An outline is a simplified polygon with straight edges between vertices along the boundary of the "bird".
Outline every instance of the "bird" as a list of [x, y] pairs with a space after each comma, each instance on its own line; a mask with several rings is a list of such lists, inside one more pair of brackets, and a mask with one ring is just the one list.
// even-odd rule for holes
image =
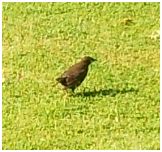
[[74, 91], [83, 81], [87, 75], [88, 71], [88, 68], [91, 63], [97, 60], [89, 56], [86, 56], [84, 57], [80, 60], [81, 61], [69, 67], [68, 70], [65, 71], [60, 77], [56, 78], [56, 80], [57, 82], [62, 84], [63, 85], [65, 90], [70, 89], [74, 94]]

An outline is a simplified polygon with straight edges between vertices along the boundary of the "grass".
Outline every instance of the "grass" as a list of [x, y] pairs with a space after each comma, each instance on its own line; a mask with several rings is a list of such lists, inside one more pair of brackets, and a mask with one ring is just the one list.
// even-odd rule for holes
[[[3, 92], [3, 123], [2, 127], [3, 135], [3, 150], [16, 149], [85, 149], [140, 149], [151, 150], [160, 149], [160, 71], [160, 46], [159, 42], [160, 34], [160, 3], [3, 3], [3, 82], [2, 86]], [[55, 85], [55, 78], [61, 74], [65, 69], [76, 62], [85, 55], [89, 55], [99, 60], [92, 64], [89, 70], [88, 76], [81, 86], [77, 88], [75, 96], [67, 96], [60, 85]]]

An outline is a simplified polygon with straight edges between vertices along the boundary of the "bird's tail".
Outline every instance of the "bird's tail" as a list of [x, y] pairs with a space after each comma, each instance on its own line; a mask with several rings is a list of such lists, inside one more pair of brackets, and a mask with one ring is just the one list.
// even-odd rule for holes
[[62, 78], [60, 77], [55, 79], [57, 80], [55, 81], [61, 82], [62, 80]]
[[56, 78], [56, 82], [57, 80], [59, 83], [63, 83], [67, 80], [66, 79], [65, 77], [58, 77], [60, 78]]
[[57, 78], [54, 80], [56, 80], [54, 84], [52, 85], [55, 86], [59, 83], [61, 82], [61, 78]]

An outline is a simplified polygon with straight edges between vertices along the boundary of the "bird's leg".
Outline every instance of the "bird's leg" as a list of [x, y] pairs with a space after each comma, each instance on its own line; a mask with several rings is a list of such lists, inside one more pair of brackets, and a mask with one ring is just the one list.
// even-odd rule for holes
[[68, 88], [66, 87], [64, 87], [63, 91], [64, 89], [67, 95], [68, 92]]
[[69, 96], [73, 96], [74, 94], [74, 89], [68, 89]]
[[64, 102], [64, 106], [66, 103], [65, 102], [67, 99], [69, 94], [68, 93], [68, 89], [69, 88], [65, 87], [62, 89], [65, 90], [64, 97], [63, 95], [64, 101], [63, 99]]
[[72, 87], [72, 89], [65, 87], [64, 86], [64, 90], [66, 91], [66, 96], [69, 96], [74, 95], [74, 89]]

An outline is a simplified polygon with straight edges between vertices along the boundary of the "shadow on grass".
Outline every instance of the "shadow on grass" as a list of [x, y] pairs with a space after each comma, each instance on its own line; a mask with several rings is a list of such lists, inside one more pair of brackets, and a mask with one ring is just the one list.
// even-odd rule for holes
[[103, 89], [91, 91], [85, 91], [81, 93], [80, 92], [75, 94], [76, 95], [73, 95], [77, 97], [78, 96], [91, 97], [89, 96], [93, 97], [101, 95], [102, 96], [110, 96], [114, 97], [118, 94], [125, 94], [131, 92], [138, 92], [138, 90], [133, 88], [128, 88], [130, 89], [125, 88], [123, 89], [119, 90], [121, 89]]

